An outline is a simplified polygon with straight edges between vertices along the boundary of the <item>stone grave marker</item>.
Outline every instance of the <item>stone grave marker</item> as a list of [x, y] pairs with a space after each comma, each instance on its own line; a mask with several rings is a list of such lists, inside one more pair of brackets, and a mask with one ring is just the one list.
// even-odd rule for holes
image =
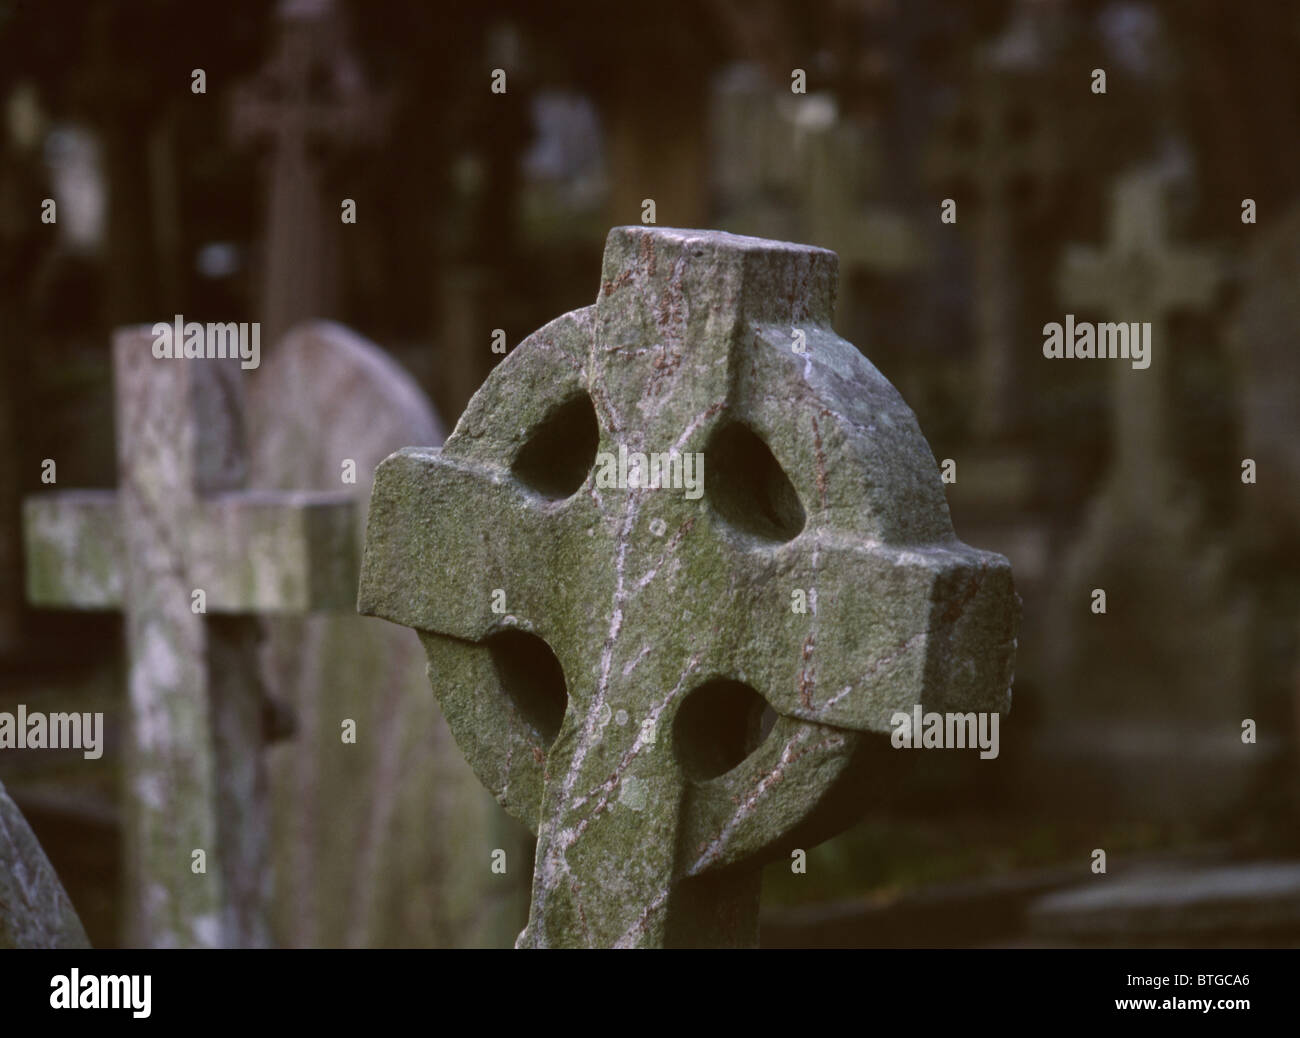
[[927, 259], [922, 237], [902, 211], [870, 200], [879, 185], [882, 150], [876, 133], [841, 115], [829, 94], [791, 95], [788, 89], [773, 87], [755, 65], [737, 62], [720, 73], [711, 92], [711, 170], [718, 216], [732, 230], [749, 235], [802, 237], [838, 253], [843, 276], [838, 295], [840, 316], [853, 315], [853, 271], [887, 278], [913, 271]]
[[980, 440], [995, 441], [1015, 432], [1023, 417], [1018, 404], [1022, 388], [1016, 373], [1019, 353], [1022, 272], [1017, 249], [1017, 226], [1027, 213], [1040, 213], [1050, 204], [1066, 156], [1045, 95], [1045, 81], [1035, 64], [1009, 65], [994, 53], [981, 58], [963, 104], [948, 115], [925, 161], [927, 178], [951, 194], [957, 204], [957, 228], [971, 229], [973, 244], [973, 298], [976, 347], [973, 426]]
[[[349, 612], [268, 617], [264, 659], [271, 691], [293, 708], [296, 735], [271, 749], [276, 943], [297, 947], [380, 946], [510, 946], [527, 914], [526, 868], [532, 841], [482, 787], [458, 751], [429, 688], [424, 653], [415, 633]], [[250, 484], [263, 489], [346, 490], [357, 503], [355, 541], [359, 555], [374, 469], [388, 454], [409, 443], [440, 444], [443, 427], [420, 387], [385, 351], [342, 326], [318, 321], [298, 326], [271, 350], [249, 381]], [[491, 873], [491, 852], [507, 850], [507, 875]], [[358, 727], [355, 743], [344, 744], [340, 726], [348, 718]]]
[[1068, 945], [1161, 947], [1293, 947], [1300, 936], [1300, 866], [1293, 861], [1258, 861], [1237, 863], [1178, 862], [1135, 864], [1111, 877], [1101, 878], [1046, 894], [1029, 905], [1028, 922], [1032, 938]]
[[1221, 279], [1218, 260], [1206, 249], [1174, 245], [1168, 238], [1165, 215], [1165, 180], [1158, 172], [1143, 170], [1125, 176], [1116, 186], [1109, 224], [1110, 241], [1104, 249], [1077, 245], [1067, 247], [1059, 280], [1061, 300], [1069, 307], [1079, 307], [1116, 322], [1150, 322], [1153, 360], [1146, 370], [1135, 370], [1130, 362], [1109, 362], [1113, 403], [1111, 414], [1115, 458], [1108, 477], [1111, 509], [1125, 520], [1149, 516], [1172, 497], [1176, 466], [1170, 442], [1169, 380], [1177, 346], [1169, 340], [1165, 321], [1177, 309], [1207, 309]]
[[1249, 229], [1253, 240], [1245, 259], [1242, 296], [1236, 309], [1231, 330], [1232, 346], [1238, 369], [1243, 454], [1257, 461], [1257, 484], [1249, 489], [1254, 522], [1290, 533], [1300, 527], [1300, 396], [1300, 363], [1295, 362], [1294, 329], [1300, 326], [1300, 203], [1294, 203], [1276, 219]]
[[[517, 946], [753, 945], [761, 874], [763, 859], [841, 829], [854, 814], [851, 789], [862, 759], [886, 753], [894, 712], [1007, 709], [1018, 608], [1006, 559], [968, 548], [953, 535], [936, 465], [913, 415], [882, 375], [831, 327], [838, 260], [827, 250], [706, 231], [624, 226], [610, 231], [596, 305], [566, 314], [533, 333], [494, 370], [442, 448], [407, 448], [380, 465], [372, 497], [358, 608], [419, 630], [429, 656], [430, 676], [454, 735], [481, 781], [538, 835], [529, 921]], [[645, 452], [669, 455], [668, 489], [612, 473], [618, 457], [642, 472]], [[792, 327], [806, 332], [807, 353], [792, 351]], [[688, 458], [702, 465], [702, 484], [688, 476]]]
[[265, 135], [275, 142], [270, 165], [261, 307], [268, 341], [278, 341], [295, 321], [329, 314], [340, 294], [338, 248], [331, 229], [340, 227], [339, 200], [324, 202], [319, 165], [323, 149], [370, 142], [381, 129], [387, 114], [387, 100], [367, 92], [359, 62], [346, 48], [343, 25], [333, 0], [279, 0], [279, 42], [267, 67], [256, 77], [237, 88], [231, 112], [232, 133], [237, 143], [247, 143]]
[[[159, 946], [256, 946], [268, 943], [269, 837], [263, 731], [267, 716], [257, 661], [258, 614], [347, 608], [355, 589], [354, 510], [347, 494], [249, 492], [242, 489], [248, 471], [243, 440], [242, 374], [238, 362], [155, 359], [148, 327], [119, 329], [113, 340], [119, 481], [118, 491], [64, 491], [34, 496], [24, 502], [28, 597], [38, 607], [125, 610], [129, 657], [129, 732], [126, 767], [127, 944]], [[206, 613], [199, 612], [198, 591], [204, 592]], [[204, 851], [201, 873], [194, 851]]]
[[[1060, 295], [1076, 321], [1150, 322], [1150, 366], [1141, 370], [1125, 359], [1062, 360], [1058, 363], [1106, 365], [1111, 385], [1112, 463], [1066, 556], [1052, 619], [1052, 667], [1057, 693], [1043, 704], [1055, 731], [1043, 744], [1055, 761], [1094, 769], [1100, 777], [1090, 787], [1095, 804], [1122, 805], [1154, 816], [1201, 817], [1228, 806], [1242, 792], [1245, 775], [1263, 756], [1240, 740], [1242, 720], [1250, 715], [1250, 608], [1232, 582], [1230, 544], [1203, 531], [1195, 491], [1187, 485], [1172, 439], [1168, 382], [1179, 364], [1179, 346], [1169, 336], [1167, 318], [1176, 309], [1209, 307], [1221, 275], [1210, 252], [1170, 243], [1165, 221], [1166, 177], [1153, 170], [1137, 170], [1117, 182], [1107, 248], [1068, 247], [1060, 272]], [[1106, 614], [1091, 613], [1093, 588], [1107, 592]]]
[[1241, 427], [1241, 453], [1256, 465], [1256, 483], [1238, 485], [1241, 521], [1254, 554], [1276, 560], [1267, 579], [1256, 584], [1270, 603], [1261, 609], [1255, 634], [1265, 706], [1260, 713], [1260, 738], [1282, 744], [1300, 737], [1300, 602], [1294, 592], [1300, 534], [1300, 369], [1295, 349], [1294, 330], [1300, 326], [1300, 204], [1292, 203], [1277, 219], [1248, 229], [1252, 240], [1245, 257], [1241, 297], [1234, 313], [1230, 334]]
[[90, 946], [83, 927], [69, 898], [32, 830], [2, 784], [0, 784], [0, 948], [84, 948]]

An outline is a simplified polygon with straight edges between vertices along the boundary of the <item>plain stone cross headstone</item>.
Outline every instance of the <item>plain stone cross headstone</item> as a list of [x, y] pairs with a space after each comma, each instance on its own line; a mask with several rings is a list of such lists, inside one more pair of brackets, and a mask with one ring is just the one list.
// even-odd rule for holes
[[[457, 741], [487, 788], [538, 835], [530, 916], [518, 946], [750, 945], [756, 941], [760, 865], [798, 832], [826, 835], [847, 823], [841, 794], [864, 754], [887, 752], [892, 715], [912, 709], [998, 711], [1008, 708], [1018, 606], [1006, 559], [969, 548], [953, 535], [935, 461], [910, 410], [879, 372], [831, 327], [838, 260], [827, 250], [707, 231], [622, 227], [609, 232], [597, 304], [559, 317], [530, 336], [492, 373], [442, 449], [406, 448], [379, 466], [372, 498], [358, 607], [419, 630], [428, 652], [431, 679]], [[598, 452], [704, 453], [703, 492], [611, 484]], [[791, 327], [806, 330], [807, 354], [791, 351]]]
[[328, 203], [323, 198], [318, 166], [320, 149], [364, 142], [374, 137], [387, 110], [383, 99], [366, 91], [359, 62], [345, 47], [343, 24], [332, 0], [279, 0], [279, 42], [269, 65], [255, 78], [237, 88], [231, 114], [233, 137], [242, 144], [264, 135], [273, 138], [265, 232], [265, 256], [261, 306], [268, 341], [278, 341], [294, 322], [329, 314], [338, 297], [338, 259], [331, 228], [341, 227], [340, 198]]
[[876, 186], [884, 153], [876, 134], [841, 114], [828, 95], [791, 95], [788, 89], [774, 87], [755, 65], [737, 62], [723, 71], [711, 90], [710, 161], [720, 221], [738, 233], [758, 236], [805, 238], [838, 253], [845, 283], [840, 286], [839, 309], [852, 319], [854, 307], [849, 295], [856, 271], [877, 276], [899, 275], [919, 267], [926, 255], [918, 230], [900, 210], [868, 202], [871, 189]]
[[1018, 316], [1022, 303], [1016, 237], [1018, 217], [1041, 210], [1050, 197], [1064, 161], [1064, 151], [1043, 96], [1044, 82], [1035, 65], [1009, 67], [993, 52], [981, 59], [963, 105], [951, 114], [927, 156], [928, 176], [953, 193], [957, 206], [957, 229], [971, 229], [974, 250], [972, 297], [976, 352], [973, 410], [975, 431], [982, 439], [995, 440], [1013, 431], [1020, 417], [1020, 382], [1016, 375], [1019, 337]]
[[[271, 692], [293, 709], [295, 735], [271, 749], [276, 943], [296, 947], [509, 946], [526, 916], [529, 835], [492, 800], [461, 756], [429, 690], [424, 652], [414, 632], [349, 612], [269, 617], [263, 653]], [[263, 489], [345, 490], [357, 504], [355, 543], [360, 554], [374, 469], [385, 457], [406, 443], [441, 444], [444, 429], [424, 393], [410, 376], [379, 347], [337, 323], [314, 321], [300, 325], [269, 351], [249, 380], [250, 484]], [[491, 851], [507, 850], [507, 876], [491, 872]], [[344, 743], [341, 725], [355, 722], [355, 741]]]
[[[1231, 531], [1211, 531], [1205, 526], [1196, 489], [1180, 469], [1169, 385], [1185, 355], [1170, 334], [1169, 316], [1178, 309], [1208, 309], [1221, 275], [1212, 252], [1169, 242], [1166, 216], [1169, 174], [1142, 167], [1117, 180], [1106, 248], [1069, 246], [1059, 273], [1060, 296], [1078, 321], [1150, 322], [1150, 367], [1136, 369], [1129, 358], [1064, 360], [1059, 363], [1106, 365], [1111, 388], [1111, 464], [1065, 554], [1048, 624], [1053, 695], [1044, 701], [1046, 728], [1039, 745], [1074, 791], [1086, 790], [1092, 808], [1184, 821], [1214, 817], [1239, 801], [1265, 755], [1241, 739], [1243, 719], [1251, 716], [1251, 605], [1234, 576]], [[1097, 611], [1098, 590], [1106, 592], [1105, 613]]]
[[[129, 896], [127, 944], [161, 946], [256, 946], [268, 943], [269, 861], [263, 694], [256, 653], [260, 634], [256, 614], [346, 608], [355, 589], [354, 507], [346, 494], [247, 492], [241, 372], [238, 362], [156, 359], [148, 327], [118, 330], [113, 340], [119, 481], [118, 491], [65, 491], [27, 498], [24, 515], [29, 599], [38, 607], [124, 610], [130, 662], [125, 845]], [[206, 613], [198, 611], [199, 590], [204, 592]], [[204, 851], [203, 871], [193, 854]]]
[[89, 943], [75, 910], [47, 857], [17, 806], [0, 783], [0, 949], [29, 948], [86, 948]]
[[1104, 249], [1075, 245], [1067, 248], [1060, 275], [1060, 295], [1068, 306], [1085, 308], [1114, 322], [1149, 322], [1151, 326], [1151, 361], [1147, 369], [1134, 369], [1129, 361], [1109, 360], [1112, 383], [1112, 438], [1115, 454], [1110, 479], [1114, 495], [1110, 505], [1131, 517], [1146, 515], [1168, 499], [1172, 470], [1168, 379], [1175, 352], [1168, 337], [1167, 318], [1174, 310], [1209, 307], [1221, 277], [1219, 263], [1208, 250], [1172, 244], [1168, 238], [1165, 210], [1167, 185], [1162, 174], [1153, 170], [1138, 170], [1116, 183], [1109, 225], [1110, 242]]

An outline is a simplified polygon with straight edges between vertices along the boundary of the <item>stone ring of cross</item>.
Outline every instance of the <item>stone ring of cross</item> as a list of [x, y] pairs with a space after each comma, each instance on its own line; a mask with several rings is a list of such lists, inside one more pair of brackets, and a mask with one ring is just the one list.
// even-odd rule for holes
[[527, 337], [487, 378], [442, 449], [407, 447], [380, 464], [372, 496], [358, 608], [417, 630], [428, 653], [430, 679], [453, 733], [482, 783], [538, 836], [530, 916], [519, 946], [744, 946], [756, 942], [760, 864], [799, 841], [824, 838], [853, 821], [863, 753], [888, 753], [891, 717], [914, 711], [1003, 711], [1008, 709], [1019, 607], [1006, 558], [962, 545], [953, 532], [937, 466], [911, 410], [869, 360], [832, 330], [838, 257], [824, 249], [720, 233], [632, 226], [610, 231], [596, 303], [558, 318]]

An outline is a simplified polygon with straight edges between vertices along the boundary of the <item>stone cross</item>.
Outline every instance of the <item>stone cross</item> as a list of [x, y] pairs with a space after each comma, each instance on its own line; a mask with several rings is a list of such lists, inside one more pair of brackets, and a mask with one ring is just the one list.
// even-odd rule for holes
[[968, 102], [952, 116], [927, 158], [928, 176], [952, 192], [958, 207], [958, 227], [973, 227], [973, 289], [976, 354], [974, 428], [981, 437], [994, 440], [1013, 431], [1017, 420], [1016, 359], [1019, 355], [1017, 319], [1020, 303], [1015, 237], [1017, 213], [1042, 211], [1062, 163], [1061, 145], [1041, 97], [1042, 78], [1000, 69], [988, 62], [979, 68]]
[[[896, 276], [917, 268], [924, 259], [924, 246], [916, 229], [902, 212], [866, 200], [879, 178], [882, 150], [875, 134], [840, 116], [823, 97], [795, 97], [772, 87], [754, 65], [740, 64], [730, 68], [712, 92], [711, 161], [719, 210], [725, 224], [740, 233], [762, 236], [798, 234], [838, 253], [844, 272], [859, 270], [877, 276]], [[853, 318], [852, 277], [839, 288], [839, 311]]]
[[312, 148], [324, 143], [334, 146], [371, 139], [382, 125], [387, 109], [386, 101], [365, 91], [359, 65], [344, 47], [340, 22], [332, 0], [280, 0], [279, 13], [281, 24], [279, 48], [266, 69], [254, 80], [237, 89], [231, 111], [233, 136], [240, 143], [265, 135], [275, 139], [266, 214], [266, 248], [261, 309], [268, 341], [278, 341], [295, 321], [328, 314], [338, 294], [336, 251], [329, 229], [340, 226], [340, 198], [327, 205], [323, 200]]
[[1147, 369], [1134, 369], [1129, 360], [1106, 360], [1113, 387], [1112, 416], [1113, 458], [1109, 485], [1116, 493], [1112, 504], [1139, 518], [1151, 515], [1154, 508], [1168, 500], [1173, 475], [1167, 397], [1169, 368], [1176, 353], [1166, 333], [1166, 315], [1178, 308], [1202, 308], [1211, 302], [1221, 275], [1219, 265], [1208, 250], [1173, 246], [1168, 240], [1164, 208], [1166, 187], [1164, 177], [1155, 170], [1140, 170], [1123, 177], [1116, 185], [1110, 220], [1110, 243], [1104, 250], [1076, 245], [1068, 246], [1060, 272], [1059, 291], [1065, 305], [1092, 308], [1116, 323], [1149, 322], [1151, 327], [1151, 361]]
[[[267, 944], [268, 862], [263, 707], [255, 651], [259, 633], [253, 614], [347, 607], [355, 591], [354, 509], [343, 494], [246, 492], [239, 362], [155, 359], [149, 328], [120, 329], [114, 340], [119, 490], [59, 492], [28, 498], [24, 508], [29, 599], [38, 607], [125, 610], [129, 653], [127, 787], [128, 944], [162, 946], [245, 946]], [[205, 871], [198, 872], [195, 850], [203, 850]]]
[[[609, 233], [597, 303], [553, 320], [519, 345], [485, 382], [442, 449], [405, 448], [379, 466], [372, 497], [358, 608], [418, 629], [430, 658], [430, 678], [455, 736], [481, 781], [538, 834], [530, 916], [518, 946], [750, 945], [756, 940], [760, 864], [816, 830], [822, 838], [848, 822], [841, 793], [867, 755], [887, 754], [892, 715], [914, 709], [995, 711], [1007, 708], [1018, 610], [1007, 560], [956, 541], [933, 456], [903, 399], [855, 347], [831, 330], [838, 259], [827, 250], [715, 232], [624, 226]], [[668, 469], [649, 480], [649, 454], [667, 455]], [[687, 477], [686, 463], [702, 454], [703, 486]], [[793, 329], [805, 332], [806, 353], [792, 351]]]

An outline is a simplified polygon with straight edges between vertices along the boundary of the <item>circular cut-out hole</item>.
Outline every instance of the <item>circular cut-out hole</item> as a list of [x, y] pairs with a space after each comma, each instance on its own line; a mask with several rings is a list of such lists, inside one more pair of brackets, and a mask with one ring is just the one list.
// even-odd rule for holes
[[567, 686], [561, 665], [549, 646], [542, 638], [524, 631], [510, 630], [492, 636], [486, 641], [499, 682], [519, 713], [549, 748], [558, 735], [567, 707]]
[[776, 716], [761, 695], [748, 685], [731, 679], [714, 679], [703, 684], [689, 694], [675, 717], [673, 738], [676, 756], [688, 776], [695, 780], [706, 780], [722, 775], [738, 765], [760, 746], [775, 721]]
[[765, 442], [746, 425], [731, 422], [715, 432], [706, 448], [705, 486], [711, 505], [731, 525], [756, 537], [781, 542], [791, 540], [800, 533], [806, 523], [806, 514], [793, 485]]
[[512, 468], [514, 475], [532, 489], [549, 498], [560, 499], [570, 496], [581, 487], [594, 461], [599, 441], [599, 428], [593, 405], [588, 395], [584, 393], [554, 408], [532, 432], [516, 456]]

